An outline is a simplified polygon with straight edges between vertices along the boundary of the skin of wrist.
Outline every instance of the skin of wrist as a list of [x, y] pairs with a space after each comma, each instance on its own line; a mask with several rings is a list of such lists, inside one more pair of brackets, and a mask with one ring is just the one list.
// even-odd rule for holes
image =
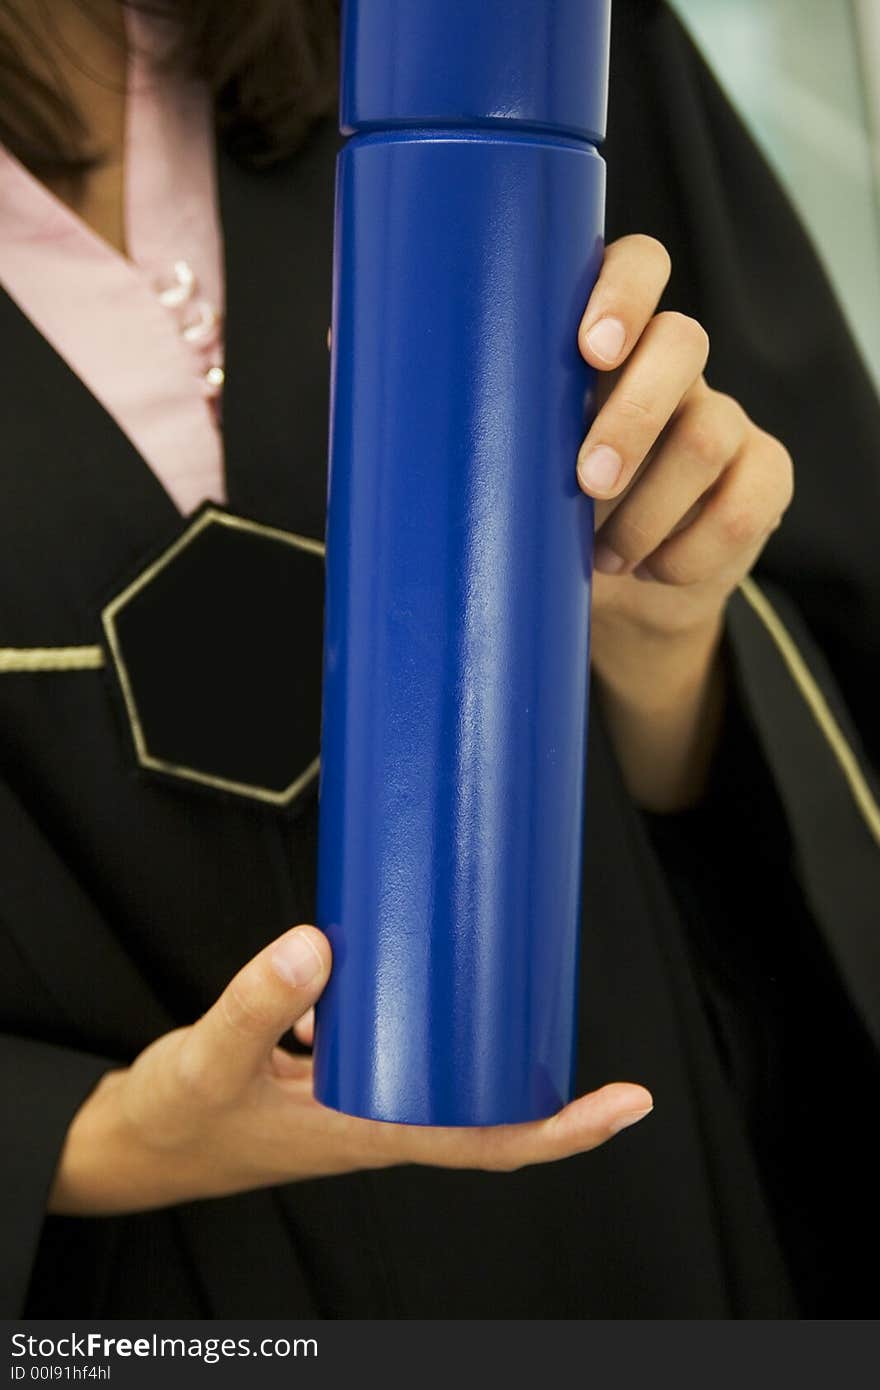
[[156, 1148], [129, 1115], [125, 1101], [125, 1089], [131, 1082], [128, 1068], [106, 1073], [77, 1112], [69, 1126], [46, 1206], [50, 1213], [77, 1216], [111, 1215], [164, 1206], [185, 1199], [189, 1193], [183, 1155]]
[[712, 626], [659, 641], [607, 644], [594, 664], [598, 693], [627, 788], [640, 808], [657, 813], [674, 812], [697, 802], [703, 793], [722, 724], [728, 676], [722, 648], [722, 623], [719, 618]]
[[94, 1214], [103, 1199], [108, 1171], [113, 1173], [117, 1183], [126, 1164], [121, 1160], [117, 1096], [126, 1074], [124, 1068], [105, 1073], [74, 1116], [68, 1129], [51, 1186], [47, 1207], [49, 1213], [65, 1215]]
[[594, 618], [591, 642], [591, 660], [594, 672], [610, 696], [625, 698], [634, 708], [657, 709], [672, 706], [700, 689], [720, 648], [725, 617], [722, 611], [685, 628], [665, 631], [627, 623], [611, 615]]

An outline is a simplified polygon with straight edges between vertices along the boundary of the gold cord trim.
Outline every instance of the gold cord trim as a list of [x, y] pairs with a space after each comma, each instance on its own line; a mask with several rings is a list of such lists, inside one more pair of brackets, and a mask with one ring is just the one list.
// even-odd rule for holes
[[209, 525], [216, 524], [272, 539], [319, 557], [326, 553], [323, 542], [207, 507], [175, 542], [104, 608], [101, 615], [103, 627], [123, 696], [138, 760], [142, 766], [222, 791], [247, 796], [270, 805], [283, 806], [290, 802], [319, 775], [320, 761], [317, 757], [287, 786], [279, 790], [226, 778], [162, 759], [150, 753], [116, 630], [116, 617], [120, 610]]
[[880, 845], [880, 810], [854, 753], [794, 641], [775, 609], [751, 577], [746, 577], [739, 586], [741, 592], [767, 630], [831, 750], [846, 781], [858, 809], [875, 841]]
[[[753, 579], [747, 576], [739, 585], [740, 591], [767, 630], [833, 754], [870, 833], [880, 846], [880, 810], [849, 743], [781, 618]], [[92, 670], [104, 667], [104, 655], [101, 646], [68, 646], [64, 647], [0, 648], [0, 674]], [[228, 790], [255, 794], [269, 802], [282, 804], [318, 773], [317, 758], [294, 784], [278, 793], [202, 774], [192, 769], [173, 767], [151, 757], [147, 751], [123, 664], [116, 649], [115, 632], [108, 633], [115, 657], [121, 667], [120, 674], [139, 754], [144, 763]], [[324, 547], [319, 543], [268, 528], [217, 517], [225, 524], [242, 525], [242, 529], [254, 529], [322, 555]], [[147, 573], [120, 598], [130, 597], [151, 574]], [[108, 618], [118, 606], [118, 600], [108, 608]]]
[[256, 784], [246, 783], [208, 773], [152, 756], [144, 749], [141, 741], [137, 744], [138, 758], [142, 766], [217, 790], [246, 796], [272, 806], [285, 806], [319, 775], [320, 759], [316, 757], [310, 765], [288, 786], [278, 791]]
[[0, 648], [0, 673], [13, 673], [71, 671], [100, 669], [104, 664], [104, 654], [101, 646], [66, 646], [68, 647]]
[[[176, 541], [104, 608], [100, 616], [125, 703], [137, 756], [142, 766], [220, 790], [250, 797], [270, 805], [283, 806], [290, 802], [319, 775], [320, 761], [317, 756], [288, 786], [278, 790], [217, 776], [159, 758], [150, 753], [135, 701], [127, 668], [123, 659], [114, 621], [120, 609], [143, 588], [186, 546], [208, 525], [217, 524], [274, 540], [318, 557], [324, 557], [325, 547], [323, 542], [207, 507]], [[103, 647], [87, 646], [24, 648], [0, 648], [0, 673], [51, 672], [101, 669], [106, 664]]]

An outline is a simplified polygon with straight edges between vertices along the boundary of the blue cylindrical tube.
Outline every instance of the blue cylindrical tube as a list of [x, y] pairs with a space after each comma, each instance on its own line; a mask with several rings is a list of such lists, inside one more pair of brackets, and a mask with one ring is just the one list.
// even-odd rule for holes
[[318, 921], [332, 942], [335, 968], [318, 1010], [314, 1084], [320, 1101], [351, 1114], [417, 1124], [470, 1125], [524, 1121], [549, 1115], [570, 1097], [573, 1067], [587, 708], [592, 506], [576, 487], [575, 459], [591, 407], [593, 380], [577, 349], [577, 326], [602, 259], [604, 165], [594, 146], [604, 135], [610, 3], [604, 0], [349, 0], [343, 7], [341, 127], [348, 139], [337, 170], [331, 374], [331, 431], [320, 819]]

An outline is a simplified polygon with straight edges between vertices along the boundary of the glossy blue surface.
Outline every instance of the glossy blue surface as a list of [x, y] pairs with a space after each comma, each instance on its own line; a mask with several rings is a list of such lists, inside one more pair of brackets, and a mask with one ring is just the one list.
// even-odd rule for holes
[[[340, 154], [337, 181], [318, 920], [332, 941], [335, 970], [319, 1007], [315, 1060], [316, 1094], [324, 1103], [354, 1114], [422, 1124], [490, 1124], [544, 1117], [569, 1099], [573, 1056], [586, 726], [592, 507], [576, 487], [574, 463], [589, 408], [590, 373], [577, 352], [576, 327], [601, 261], [604, 164], [588, 143], [510, 128], [449, 129], [433, 126], [356, 135]], [[365, 20], [403, 7], [387, 0], [349, 4], [345, 32], [365, 39]], [[607, 51], [583, 55], [583, 82], [603, 84]], [[407, 0], [406, 10], [434, 23], [443, 0]], [[372, 41], [373, 64], [395, 58]], [[558, 13], [607, 7], [564, 3]], [[543, 0], [510, 8], [545, 13]]]
[[363, 0], [343, 6], [340, 124], [344, 132], [431, 124], [475, 126], [487, 122], [514, 123], [534, 129], [548, 129], [596, 142], [604, 136], [607, 105], [607, 58], [610, 24], [610, 0], [434, 0]]

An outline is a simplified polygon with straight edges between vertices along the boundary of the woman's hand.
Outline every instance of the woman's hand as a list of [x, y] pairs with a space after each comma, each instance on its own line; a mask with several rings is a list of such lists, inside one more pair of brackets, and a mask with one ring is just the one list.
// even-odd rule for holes
[[276, 1045], [280, 1037], [309, 1011], [328, 979], [331, 964], [329, 942], [315, 927], [303, 926], [290, 930], [250, 961], [198, 1023], [160, 1037], [126, 1069], [107, 1073], [74, 1117], [61, 1155], [48, 1207], [59, 1214], [94, 1215], [136, 1211], [314, 1177], [407, 1163], [501, 1171], [560, 1159], [595, 1147], [649, 1112], [653, 1100], [643, 1087], [622, 1083], [608, 1085], [573, 1102], [548, 1121], [475, 1129], [413, 1127], [351, 1118], [322, 1107], [313, 1097], [311, 1058], [292, 1055]]
[[577, 473], [581, 489], [597, 500], [592, 652], [624, 774], [637, 799], [654, 809], [671, 809], [698, 796], [720, 717], [723, 685], [718, 656], [726, 600], [752, 566], [788, 506], [793, 492], [793, 464], [783, 444], [754, 424], [734, 398], [710, 388], [703, 375], [710, 347], [705, 330], [693, 319], [674, 312], [654, 313], [670, 274], [670, 257], [658, 240], [635, 234], [610, 244], [578, 331], [582, 357], [600, 371], [597, 413], [578, 454]]

